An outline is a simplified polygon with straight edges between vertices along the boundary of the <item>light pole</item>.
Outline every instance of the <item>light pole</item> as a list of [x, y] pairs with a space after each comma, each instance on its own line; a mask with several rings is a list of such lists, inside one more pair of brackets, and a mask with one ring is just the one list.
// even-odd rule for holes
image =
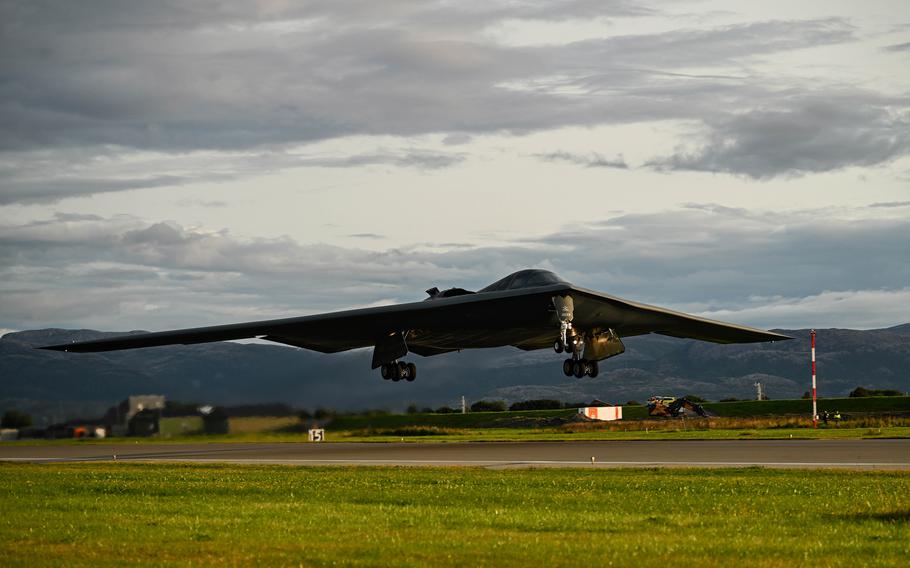
[[812, 384], [812, 409], [813, 427], [817, 428], [818, 423], [817, 402], [816, 377], [816, 332], [813, 328], [810, 332], [811, 344], [811, 362]]

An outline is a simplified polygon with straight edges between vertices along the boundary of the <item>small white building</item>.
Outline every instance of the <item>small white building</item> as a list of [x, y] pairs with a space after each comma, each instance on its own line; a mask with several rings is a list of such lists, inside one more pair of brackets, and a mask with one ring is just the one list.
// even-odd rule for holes
[[577, 412], [592, 420], [607, 421], [622, 420], [622, 406], [597, 406], [595, 407], [587, 407], [579, 408]]

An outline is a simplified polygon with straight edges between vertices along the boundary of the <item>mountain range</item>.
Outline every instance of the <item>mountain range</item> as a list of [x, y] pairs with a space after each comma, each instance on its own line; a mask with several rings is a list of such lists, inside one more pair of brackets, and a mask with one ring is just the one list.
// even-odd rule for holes
[[[370, 371], [370, 349], [329, 355], [294, 348], [258, 343], [216, 343], [187, 346], [171, 346], [102, 353], [74, 354], [33, 349], [38, 346], [122, 335], [117, 333], [88, 330], [44, 329], [9, 333], [0, 338], [0, 412], [13, 408], [32, 413], [39, 425], [77, 416], [99, 416], [106, 408], [132, 394], [165, 394], [169, 399], [221, 405], [280, 402], [307, 409], [326, 407], [347, 410], [374, 408], [400, 410], [413, 403], [422, 407], [459, 406], [463, 395], [469, 402], [483, 399], [520, 400], [546, 398], [573, 401], [597, 399], [616, 402], [645, 399], [649, 396], [694, 394], [713, 400], [730, 397], [755, 398], [755, 382], [760, 382], [769, 398], [797, 398], [810, 388], [809, 330], [773, 330], [796, 338], [790, 341], [762, 344], [723, 345], [651, 335], [625, 338], [626, 354], [601, 362], [601, 373], [596, 379], [565, 378], [560, 367], [564, 356], [549, 351], [525, 352], [510, 348], [473, 350], [427, 358], [408, 356], [419, 365], [415, 383], [382, 381], [377, 371]], [[877, 330], [820, 329], [817, 336], [818, 390], [821, 397], [844, 396], [856, 386], [910, 390], [910, 323]]]

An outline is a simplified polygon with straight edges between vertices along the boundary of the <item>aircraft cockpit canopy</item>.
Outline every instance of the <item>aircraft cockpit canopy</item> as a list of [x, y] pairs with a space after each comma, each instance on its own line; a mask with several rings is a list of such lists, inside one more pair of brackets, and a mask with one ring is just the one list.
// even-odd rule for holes
[[480, 290], [480, 292], [489, 292], [520, 289], [546, 286], [555, 284], [568, 283], [552, 272], [546, 270], [534, 269], [529, 269], [516, 272]]

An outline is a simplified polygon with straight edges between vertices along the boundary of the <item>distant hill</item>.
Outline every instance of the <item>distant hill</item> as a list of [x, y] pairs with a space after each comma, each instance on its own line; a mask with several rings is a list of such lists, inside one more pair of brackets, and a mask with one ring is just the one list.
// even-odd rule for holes
[[893, 333], [910, 336], [910, 323], [904, 324], [885, 329], [884, 331], [887, 331]]
[[[566, 401], [646, 399], [651, 394], [696, 394], [712, 400], [728, 397], [749, 398], [754, 395], [754, 382], [760, 381], [771, 398], [797, 398], [809, 388], [808, 330], [776, 330], [798, 339], [770, 344], [722, 345], [652, 335], [625, 339], [627, 353], [602, 363], [598, 379], [565, 378], [560, 370], [563, 357], [548, 350], [528, 353], [509, 348], [468, 351], [428, 358], [410, 357], [418, 363], [419, 375], [415, 383], [383, 381], [369, 366], [370, 349], [330, 355], [273, 345], [225, 343], [163, 347], [94, 354], [73, 354], [36, 350], [35, 346], [119, 335], [89, 330], [44, 329], [6, 334], [0, 340], [0, 411], [13, 407], [33, 413], [39, 421], [100, 414], [105, 408], [131, 394], [158, 393], [177, 400], [224, 404], [282, 402], [310, 409], [320, 406], [344, 409], [375, 408], [402, 409], [412, 403], [424, 406], [458, 405], [462, 394], [470, 401], [482, 398], [499, 398], [511, 401], [535, 398], [554, 398]], [[818, 329], [819, 396], [844, 396], [857, 385], [910, 391], [910, 324], [879, 330]]]

